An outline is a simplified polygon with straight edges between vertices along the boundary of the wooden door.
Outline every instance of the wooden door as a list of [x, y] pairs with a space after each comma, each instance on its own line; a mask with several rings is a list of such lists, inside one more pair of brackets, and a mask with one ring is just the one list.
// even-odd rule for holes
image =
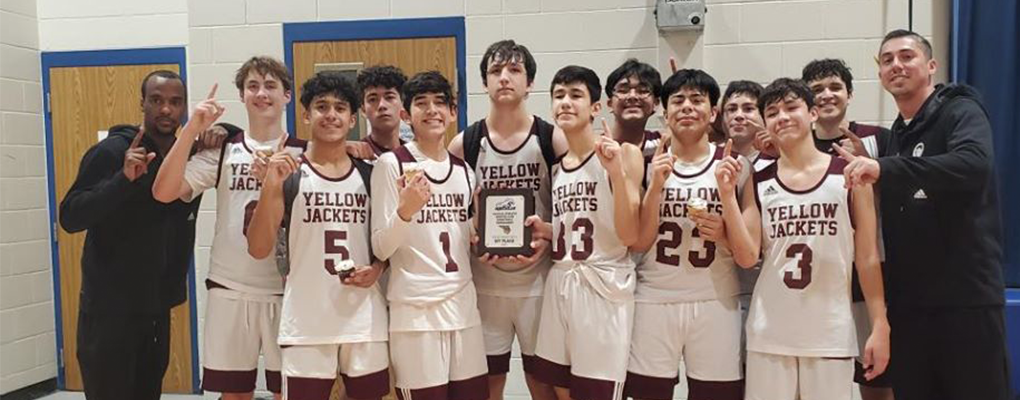
[[[121, 123], [140, 124], [142, 120], [140, 84], [148, 73], [160, 69], [180, 72], [177, 64], [50, 68], [50, 108], [53, 140], [54, 184], [56, 204], [60, 204], [77, 175], [81, 158], [90, 147], [98, 142], [97, 132]], [[76, 336], [81, 278], [81, 259], [85, 236], [84, 232], [72, 234], [58, 228], [56, 234], [58, 243], [60, 274], [61, 323], [63, 331], [63, 354], [65, 385], [67, 390], [82, 390], [83, 386], [76, 354]], [[171, 310], [171, 350], [169, 366], [163, 381], [164, 392], [192, 393], [191, 320], [190, 309], [187, 302]]]
[[[301, 122], [304, 108], [297, 99], [301, 96], [300, 85], [314, 74], [316, 64], [360, 63], [365, 67], [387, 64], [401, 68], [408, 77], [420, 72], [436, 70], [443, 74], [452, 84], [455, 99], [459, 90], [467, 90], [457, 87], [456, 62], [456, 37], [372, 40], [313, 42], [300, 42], [293, 45], [294, 74], [296, 90], [293, 97], [296, 104], [296, 133], [299, 138], [306, 139], [310, 137], [309, 128]], [[457, 124], [451, 124], [447, 131], [447, 142], [457, 134]], [[458, 104], [460, 108], [467, 104]]]

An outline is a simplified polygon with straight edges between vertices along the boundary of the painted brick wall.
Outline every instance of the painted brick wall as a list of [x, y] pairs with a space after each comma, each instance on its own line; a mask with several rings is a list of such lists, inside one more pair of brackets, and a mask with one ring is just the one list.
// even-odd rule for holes
[[53, 292], [50, 259], [44, 136], [42, 110], [38, 25], [35, 0], [5, 1], [0, 6], [0, 143], [0, 258], [0, 395], [56, 376]]

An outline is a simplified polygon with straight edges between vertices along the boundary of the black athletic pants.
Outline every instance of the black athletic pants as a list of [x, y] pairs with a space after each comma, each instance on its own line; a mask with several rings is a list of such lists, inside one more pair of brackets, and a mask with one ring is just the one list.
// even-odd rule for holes
[[156, 400], [161, 396], [163, 376], [168, 366], [170, 341], [169, 336], [169, 311], [159, 315], [113, 315], [82, 312], [79, 315], [77, 338], [77, 356], [80, 365], [86, 399], [92, 400]]
[[1009, 400], [1008, 355], [1006, 349], [1003, 306], [984, 307], [928, 308], [890, 309], [891, 339], [891, 361], [896, 364], [896, 371], [891, 378], [896, 400]]

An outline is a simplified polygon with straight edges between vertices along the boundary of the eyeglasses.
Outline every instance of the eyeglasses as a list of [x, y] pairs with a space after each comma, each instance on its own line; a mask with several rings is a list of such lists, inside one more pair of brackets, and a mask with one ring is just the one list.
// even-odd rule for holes
[[649, 88], [643, 85], [639, 85], [635, 86], [619, 86], [613, 89], [614, 96], [622, 98], [625, 97], [632, 96], [636, 97], [640, 99], [645, 99], [651, 97], [652, 93]]

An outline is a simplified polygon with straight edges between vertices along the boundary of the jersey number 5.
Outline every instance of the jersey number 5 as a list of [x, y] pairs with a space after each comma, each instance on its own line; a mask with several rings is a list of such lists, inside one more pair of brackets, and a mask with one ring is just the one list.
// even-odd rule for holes
[[[339, 255], [341, 261], [350, 259], [350, 254], [348, 249], [342, 243], [347, 240], [347, 231], [331, 231], [327, 230], [325, 233], [324, 252], [326, 256], [335, 254]], [[336, 268], [336, 260], [332, 258], [326, 258], [324, 267], [329, 274], [336, 275], [340, 272]]]

